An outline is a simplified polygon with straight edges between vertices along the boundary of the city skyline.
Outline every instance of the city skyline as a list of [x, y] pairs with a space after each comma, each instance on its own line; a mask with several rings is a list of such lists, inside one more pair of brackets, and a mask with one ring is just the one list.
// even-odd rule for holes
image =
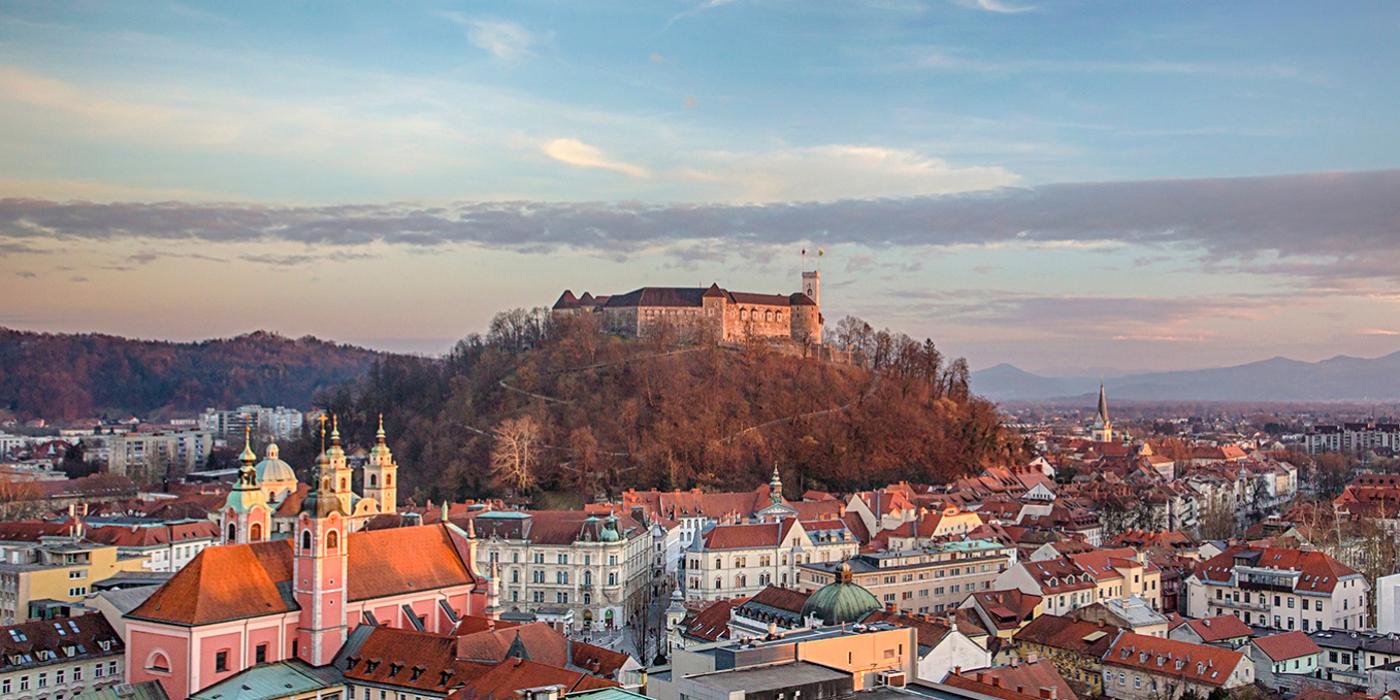
[[821, 247], [827, 328], [848, 313], [935, 343], [981, 368], [1007, 361], [1032, 371], [1177, 369], [1232, 364], [1282, 355], [1313, 361], [1339, 354], [1378, 356], [1400, 349], [1400, 176], [1394, 90], [1386, 90], [1400, 11], [1388, 4], [1353, 4], [1320, 18], [1303, 3], [1111, 7], [1057, 2], [866, 2], [838, 6], [714, 0], [646, 5], [420, 4], [375, 8], [177, 3], [113, 6], [14, 4], [0, 12], [0, 326], [188, 340], [265, 329], [400, 350], [439, 353], [507, 307], [549, 305], [561, 288], [610, 294], [648, 285], [720, 286], [764, 292], [796, 292], [801, 250]]

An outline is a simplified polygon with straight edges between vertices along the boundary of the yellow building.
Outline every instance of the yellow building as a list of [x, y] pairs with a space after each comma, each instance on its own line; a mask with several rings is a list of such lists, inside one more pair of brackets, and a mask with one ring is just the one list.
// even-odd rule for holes
[[47, 603], [72, 603], [80, 600], [89, 593], [93, 584], [124, 572], [139, 572], [143, 570], [143, 559], [139, 557], [120, 557], [117, 546], [98, 544], [71, 537], [44, 537], [38, 542], [8, 544], [0, 548], [0, 623], [11, 624], [42, 616], [41, 608]]

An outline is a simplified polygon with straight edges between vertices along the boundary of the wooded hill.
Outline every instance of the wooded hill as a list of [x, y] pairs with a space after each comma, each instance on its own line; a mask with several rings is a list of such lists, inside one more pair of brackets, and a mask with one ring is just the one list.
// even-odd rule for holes
[[53, 421], [105, 416], [120, 418], [132, 414], [145, 417], [200, 411], [210, 406], [231, 408], [241, 404], [256, 403], [307, 408], [317, 391], [362, 378], [379, 353], [361, 348], [309, 338], [293, 339], [261, 331], [231, 338], [188, 343], [137, 340], [107, 335], [34, 333], [0, 328], [0, 405], [23, 419], [38, 417]]
[[[372, 445], [376, 414], [382, 413], [399, 464], [402, 495], [419, 501], [495, 494], [525, 497], [538, 490], [571, 490], [585, 497], [615, 493], [628, 487], [748, 489], [766, 482], [775, 464], [781, 468], [790, 497], [810, 488], [853, 489], [904, 479], [932, 483], [960, 476], [1014, 453], [1016, 442], [1005, 437], [992, 404], [968, 394], [966, 364], [958, 360], [946, 367], [932, 342], [921, 343], [847, 319], [839, 341], [873, 368], [835, 364], [776, 352], [761, 344], [738, 348], [683, 344], [665, 332], [631, 340], [600, 333], [589, 318], [552, 323], [547, 312], [518, 310], [498, 315], [487, 335], [468, 337], [441, 361], [391, 355], [377, 360], [364, 381], [323, 396], [325, 406], [338, 414], [349, 445]], [[312, 464], [319, 444], [310, 434], [282, 454], [301, 470]]]

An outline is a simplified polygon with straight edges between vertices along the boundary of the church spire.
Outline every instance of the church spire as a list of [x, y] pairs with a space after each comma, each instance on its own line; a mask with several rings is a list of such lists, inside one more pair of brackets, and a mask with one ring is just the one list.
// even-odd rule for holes
[[1109, 424], [1108, 406], [1104, 384], [1101, 383], [1098, 401], [1098, 418], [1105, 424]]
[[377, 445], [386, 445], [386, 434], [384, 429], [383, 416], [382, 412], [378, 414], [378, 426], [376, 434], [376, 441]]
[[779, 471], [777, 464], [775, 464], [773, 470], [772, 476], [770, 480], [770, 499], [773, 504], [777, 505], [782, 503], [782, 484]]

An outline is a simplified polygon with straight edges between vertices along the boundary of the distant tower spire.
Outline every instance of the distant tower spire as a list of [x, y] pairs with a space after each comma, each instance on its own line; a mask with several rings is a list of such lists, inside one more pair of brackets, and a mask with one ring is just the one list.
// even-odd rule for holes
[[1112, 442], [1114, 433], [1112, 423], [1110, 419], [1105, 387], [1101, 382], [1098, 405], [1093, 427], [1093, 439], [1100, 442]]

